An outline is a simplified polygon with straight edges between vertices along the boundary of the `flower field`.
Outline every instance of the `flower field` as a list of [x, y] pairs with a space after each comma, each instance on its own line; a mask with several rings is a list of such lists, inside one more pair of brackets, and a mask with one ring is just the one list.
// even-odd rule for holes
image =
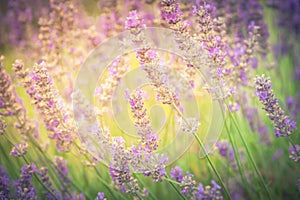
[[214, 200], [229, 199], [236, 200], [259, 199], [300, 199], [300, 149], [299, 126], [300, 114], [300, 0], [251, 0], [160, 0], [104, 0], [2, 0], [0, 6], [0, 199], [52, 199], [62, 200], [147, 199], [151, 200], [170, 199]]

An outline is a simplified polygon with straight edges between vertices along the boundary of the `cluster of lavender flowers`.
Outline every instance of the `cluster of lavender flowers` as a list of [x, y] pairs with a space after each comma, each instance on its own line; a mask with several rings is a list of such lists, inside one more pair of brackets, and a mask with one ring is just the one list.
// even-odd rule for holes
[[260, 76], [256, 76], [255, 80], [256, 90], [256, 94], [259, 98], [259, 101], [264, 105], [263, 109], [267, 112], [267, 116], [273, 121], [274, 128], [274, 132], [276, 137], [285, 137], [291, 135], [292, 133], [296, 128], [296, 122], [290, 119], [285, 113], [280, 106], [279, 103], [278, 99], [276, 99], [272, 89], [272, 85], [269, 77], [265, 77], [264, 75]]
[[[29, 4], [34, 3], [30, 0], [9, 0], [9, 10], [5, 15], [5, 24], [9, 27], [0, 31], [5, 35], [4, 39], [0, 38], [0, 43], [7, 37], [11, 44], [18, 48], [15, 52], [21, 52], [28, 48], [33, 50], [24, 52], [33, 60], [42, 59], [35, 63], [32, 70], [26, 70], [22, 61], [16, 60], [12, 68], [17, 78], [22, 84], [46, 126], [48, 137], [53, 139], [59, 152], [72, 150], [78, 134], [93, 159], [92, 163], [85, 163], [95, 168], [97, 163], [105, 153], [110, 155], [109, 172], [114, 186], [126, 194], [131, 194], [135, 197], [144, 198], [148, 193], [134, 175], [135, 171], [152, 178], [153, 182], [169, 181], [166, 170], [167, 157], [156, 153], [159, 148], [159, 137], [152, 127], [144, 103], [143, 95], [141, 89], [127, 96], [140, 140], [138, 144], [127, 147], [123, 138], [111, 136], [110, 131], [104, 124], [88, 126], [85, 131], [77, 129], [65, 101], [70, 101], [72, 92], [82, 103], [77, 111], [89, 119], [93, 120], [95, 108], [84, 102], [82, 93], [73, 92], [73, 79], [89, 50], [99, 44], [103, 37], [112, 36], [125, 28], [130, 31], [134, 45], [142, 45], [135, 52], [141, 69], [145, 71], [156, 93], [157, 100], [165, 104], [180, 108], [180, 97], [176, 89], [167, 86], [168, 73], [160, 65], [160, 53], [146, 42], [142, 29], [146, 28], [146, 24], [168, 26], [175, 31], [177, 45], [182, 52], [186, 68], [175, 68], [187, 78], [192, 87], [196, 81], [197, 70], [204, 67], [212, 79], [210, 84], [219, 86], [220, 93], [210, 85], [204, 87], [216, 98], [226, 98], [231, 96], [233, 101], [229, 106], [231, 112], [241, 109], [248, 119], [252, 129], [267, 135], [267, 127], [260, 121], [252, 120], [259, 112], [244, 105], [240, 98], [244, 89], [252, 85], [248, 83], [252, 70], [258, 67], [258, 53], [264, 57], [268, 52], [268, 30], [263, 18], [263, 9], [258, 1], [210, 0], [212, 1], [199, 0], [187, 2], [181, 5], [174, 0], [163, 0], [159, 3], [162, 21], [154, 20], [153, 15], [141, 11], [142, 6], [141, 2], [129, 0], [121, 3], [115, 0], [99, 1], [100, 12], [100, 21], [98, 27], [83, 13], [79, 13], [77, 0], [49, 0], [49, 8], [39, 1], [34, 2], [39, 9], [34, 10]], [[39, 180], [45, 189], [44, 194], [47, 199], [84, 199], [84, 195], [69, 191], [72, 184], [66, 161], [61, 157], [56, 157], [51, 164], [59, 182], [56, 186], [51, 180], [48, 167], [37, 169], [34, 163], [24, 165], [21, 169], [21, 175], [13, 184], [15, 189], [11, 190], [9, 177], [4, 169], [0, 166], [0, 198], [37, 199], [37, 191], [32, 180], [34, 176]], [[34, 128], [27, 116], [27, 112], [13, 85], [9, 75], [4, 69], [1, 55], [0, 62], [0, 135], [5, 135], [11, 124], [22, 134], [22, 140], [12, 145], [11, 155], [18, 159], [22, 157], [26, 160], [25, 154], [32, 148], [27, 141], [33, 138], [27, 133], [32, 133]], [[274, 95], [270, 80], [263, 76], [256, 78], [256, 93], [273, 123], [276, 137], [283, 137], [291, 135], [297, 124], [285, 114]], [[178, 185], [183, 195], [191, 199], [222, 199], [222, 188], [213, 180], [210, 185], [197, 184], [193, 175], [176, 166], [170, 172], [171, 177]], [[100, 117], [107, 117], [106, 109], [112, 99], [113, 91], [127, 71], [124, 60], [118, 58], [109, 69], [109, 80], [97, 90], [101, 108]], [[228, 143], [222, 141], [217, 143], [219, 154], [229, 160], [231, 167], [237, 169], [233, 150]], [[292, 145], [289, 151], [291, 159], [299, 163], [300, 145]], [[293, 11], [299, 8], [297, 1], [291, 1], [278, 9], [285, 10], [297, 4]], [[300, 14], [296, 13], [293, 17], [292, 23], [295, 27], [296, 35], [300, 31], [297, 22]], [[182, 126], [183, 132], [196, 132], [199, 124], [194, 123], [193, 128]], [[92, 154], [94, 143], [98, 143], [97, 155]], [[56, 86], [64, 86], [62, 99]], [[104, 193], [98, 192], [96, 199], [105, 199]], [[122, 15], [127, 9], [131, 11], [126, 19]], [[96, 138], [96, 142], [90, 136], [82, 135], [84, 131]], [[152, 0], [147, 0], [146, 4], [153, 4]], [[179, 64], [177, 60], [170, 64]], [[274, 1], [273, 5], [281, 4]]]
[[70, 150], [72, 142], [76, 136], [76, 129], [70, 116], [68, 110], [66, 109], [62, 100], [58, 98], [58, 91], [54, 87], [52, 79], [48, 74], [47, 65], [45, 61], [41, 61], [35, 64], [32, 73], [24, 69], [24, 65], [22, 61], [16, 60], [13, 66], [14, 70], [26, 89], [27, 94], [31, 97], [33, 103], [37, 108], [42, 116], [46, 126], [48, 130], [53, 133], [48, 137], [55, 140], [58, 151], [66, 151]]
[[[82, 193], [78, 195], [74, 192], [70, 192], [70, 181], [68, 177], [68, 170], [66, 166], [66, 162], [61, 157], [57, 157], [54, 161], [55, 169], [61, 184], [60, 187], [61, 191], [59, 191], [53, 187], [53, 184], [48, 172], [48, 168], [44, 167], [38, 169], [34, 163], [26, 164], [21, 167], [21, 173], [18, 179], [13, 182], [14, 190], [11, 189], [11, 182], [10, 178], [3, 167], [0, 165], [0, 199], [41, 199], [37, 195], [37, 189], [33, 183], [33, 178], [38, 179], [40, 184], [44, 188], [43, 192], [46, 198], [51, 200], [60, 199], [81, 200], [85, 199]], [[104, 193], [103, 197], [104, 199]]]
[[187, 170], [185, 176], [182, 170], [179, 166], [175, 166], [175, 167], [171, 169], [170, 174], [171, 178], [177, 181], [179, 184], [182, 194], [191, 199], [203, 200], [210, 199], [218, 200], [222, 200], [223, 198], [221, 194], [221, 188], [213, 179], [211, 182], [212, 186], [208, 185], [204, 187], [202, 183], [201, 183], [197, 186], [196, 187], [196, 182], [193, 178], [194, 174], [190, 174]]

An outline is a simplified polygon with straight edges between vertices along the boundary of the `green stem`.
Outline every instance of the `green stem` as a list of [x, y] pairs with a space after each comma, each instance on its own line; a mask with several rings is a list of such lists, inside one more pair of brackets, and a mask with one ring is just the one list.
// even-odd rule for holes
[[234, 157], [236, 161], [238, 168], [242, 181], [243, 185], [246, 186], [246, 189], [249, 195], [253, 197], [253, 195], [251, 191], [250, 190], [250, 186], [245, 176], [241, 166], [238, 150], [237, 151], [236, 146], [233, 140], [234, 140], [230, 132], [228, 127], [227, 120], [225, 117], [225, 114], [223, 110], [222, 109], [222, 114], [225, 120], [225, 126], [229, 140], [231, 144], [232, 148], [234, 152]]
[[224, 188], [225, 193], [228, 198], [228, 199], [232, 199], [231, 198], [230, 194], [222, 179], [220, 175], [213, 164], [202, 142], [196, 133], [193, 133], [193, 134], [195, 137], [198, 143], [204, 152], [205, 154], [205, 156], [214, 172], [219, 180], [221, 185], [222, 185], [223, 190]]
[[169, 182], [171, 182], [178, 185], [182, 185], [182, 184], [169, 178], [165, 177], [164, 176], [164, 180], [165, 180]]
[[165, 176], [167, 177], [163, 179], [166, 180], [175, 190], [181, 198], [185, 200], [186, 199], [184, 195], [183, 197], [183, 195], [174, 184], [173, 181], [169, 181], [170, 179], [168, 175]]
[[[135, 177], [144, 187], [146, 185], [138, 175], [135, 175]], [[153, 193], [148, 190], [148, 192], [149, 196], [153, 199], [158, 200], [155, 195], [151, 194]]]
[[245, 140], [238, 127], [237, 123], [231, 113], [229, 111], [229, 114], [232, 120], [233, 121], [236, 128], [241, 139], [243, 144], [245, 147], [247, 153], [250, 159], [250, 161], [253, 166], [253, 167], [257, 174], [260, 179], [261, 183], [262, 183], [263, 187], [267, 194], [269, 199], [271, 200], [272, 198], [267, 186], [266, 187], [266, 183], [265, 183], [263, 178], [255, 162], [251, 153]]
[[[220, 185], [221, 183], [223, 190], [224, 188], [225, 193], [228, 198], [228, 199], [232, 199], [231, 198], [230, 194], [223, 181], [222, 180], [221, 176], [220, 176], [212, 162], [201, 140], [198, 136], [196, 132], [193, 132], [193, 134], [201, 148], [204, 151], [206, 159], [208, 160], [209, 164], [213, 170], [220, 182]], [[191, 127], [190, 125], [186, 119], [177, 107], [177, 106], [173, 104], [174, 109], [176, 110], [181, 117], [189, 127]]]
[[[115, 194], [111, 189], [109, 185], [101, 178], [101, 175], [96, 167], [93, 168], [95, 169], [97, 176], [98, 174], [98, 178], [102, 184], [103, 184], [113, 197], [114, 199], [118, 199], [115, 195]], [[80, 152], [80, 148], [79, 145], [75, 142], [74, 143], [75, 145]], [[84, 156], [87, 160], [91, 161], [90, 160], [86, 154]], [[121, 195], [120, 195], [117, 193], [120, 198], [121, 196], [121, 199], [126, 199]]]

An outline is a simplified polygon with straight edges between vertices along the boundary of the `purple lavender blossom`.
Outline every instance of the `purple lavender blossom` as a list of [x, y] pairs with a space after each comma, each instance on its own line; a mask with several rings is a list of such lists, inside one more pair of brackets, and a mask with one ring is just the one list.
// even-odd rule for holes
[[263, 109], [267, 112], [267, 116], [272, 120], [274, 127], [274, 132], [276, 137], [285, 137], [291, 135], [292, 133], [296, 128], [296, 122], [291, 120], [288, 116], [286, 116], [284, 112], [279, 105], [278, 101], [275, 97], [272, 88], [271, 82], [269, 77], [265, 77], [264, 75], [260, 76], [256, 76], [255, 82], [256, 86], [256, 94], [259, 98], [259, 101], [264, 105]]
[[175, 166], [175, 167], [171, 169], [170, 174], [170, 176], [173, 180], [174, 178], [177, 182], [181, 182], [184, 176], [184, 175], [181, 168], [179, 166]]
[[128, 30], [140, 28], [144, 28], [145, 26], [143, 22], [138, 15], [136, 10], [132, 10], [134, 11], [129, 12], [129, 16], [127, 18], [125, 22], [125, 28]]
[[15, 180], [14, 182], [16, 197], [19, 199], [30, 199], [35, 200], [33, 199], [38, 199], [36, 196], [36, 190], [32, 182], [31, 181], [33, 174], [37, 171], [36, 167], [34, 163], [30, 163], [32, 164], [24, 165], [21, 169], [21, 174], [19, 178], [20, 179]]
[[169, 7], [169, 9], [162, 9], [161, 15], [162, 19], [164, 19], [170, 24], [175, 24], [181, 21], [183, 14], [179, 7], [179, 4], [174, 0], [164, 0], [161, 2], [161, 6], [164, 7]]
[[296, 144], [296, 145], [289, 148], [289, 153], [290, 153], [289, 157], [296, 162], [300, 162], [300, 145]]
[[11, 151], [11, 155], [15, 156], [13, 157], [18, 157], [22, 156], [26, 154], [28, 150], [28, 145], [27, 143], [23, 141], [24, 142], [22, 142], [19, 144], [15, 144]]
[[196, 191], [193, 192], [194, 197], [199, 200], [208, 200], [212, 199], [217, 200], [222, 200], [223, 198], [221, 192], [221, 188], [213, 179], [211, 182], [212, 186], [208, 185], [204, 187], [202, 183], [199, 184]]
[[96, 196], [95, 200], [104, 200], [105, 198], [105, 196], [103, 192], [98, 192], [97, 197]]
[[283, 150], [282, 149], [278, 149], [272, 156], [272, 159], [275, 160], [279, 160], [279, 159], [283, 154]]
[[10, 179], [4, 168], [5, 167], [0, 166], [0, 199], [10, 199]]

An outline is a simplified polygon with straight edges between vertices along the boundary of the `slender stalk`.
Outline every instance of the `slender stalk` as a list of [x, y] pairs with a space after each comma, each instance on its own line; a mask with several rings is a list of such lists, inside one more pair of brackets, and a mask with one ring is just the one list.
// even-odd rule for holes
[[171, 182], [175, 184], [182, 185], [182, 184], [176, 181], [166, 177], [164, 177], [164, 181], [165, 180], [169, 182]]
[[[144, 186], [146, 185], [138, 175], [134, 175], [137, 180]], [[152, 194], [152, 192], [148, 191], [149, 196], [153, 199], [158, 200], [155, 195]]]
[[234, 140], [232, 136], [228, 127], [227, 120], [225, 117], [225, 114], [223, 110], [222, 109], [222, 114], [225, 120], [225, 126], [228, 137], [233, 149], [234, 153], [234, 157], [236, 161], [241, 178], [244, 186], [246, 186], [246, 189], [249, 195], [253, 197], [253, 195], [251, 191], [248, 189], [250, 189], [250, 185], [249, 185], [248, 181], [247, 181], [241, 166], [239, 155], [239, 154], [236, 148], [236, 144], [235, 146], [233, 139]]
[[[100, 181], [106, 188], [113, 197], [115, 199], [120, 199], [116, 197], [114, 192], [113, 192], [108, 184], [101, 178], [101, 174], [100, 173], [96, 167], [93, 168], [95, 169], [97, 176], [98, 174], [98, 178]], [[80, 148], [79, 146], [75, 141], [74, 143], [75, 145], [80, 152]], [[121, 195], [118, 194], [120, 193], [117, 193], [120, 198], [125, 200], [125, 198]], [[88, 155], [84, 155], [85, 158], [90, 161], [90, 159], [86, 156]]]
[[246, 151], [250, 159], [250, 161], [258, 176], [265, 191], [266, 191], [268, 198], [269, 199], [271, 200], [272, 198], [268, 188], [265, 183], [263, 178], [255, 162], [251, 153], [245, 140], [238, 127], [237, 123], [231, 113], [229, 111], [229, 114], [232, 120], [233, 121], [236, 128], [244, 146], [245, 146]]
[[300, 156], [298, 152], [297, 150], [296, 152], [296, 146], [290, 137], [288, 137], [288, 139], [290, 143], [295, 150], [295, 153], [298, 155], [296, 156]]
[[185, 196], [182, 194], [174, 184], [173, 181], [169, 181], [170, 179], [168, 175], [167, 174], [165, 179], [175, 190], [182, 199], [186, 200]]
[[[222, 179], [212, 162], [204, 146], [204, 145], [199, 137], [196, 132], [193, 132], [193, 134], [196, 140], [203, 151], [204, 151], [206, 159], [207, 159], [209, 164], [213, 170], [219, 180], [221, 185], [224, 190], [226, 195], [229, 198], [227, 199], [231, 199], [231, 198], [230, 194], [223, 181], [222, 180]], [[177, 106], [173, 104], [174, 109], [177, 111], [177, 112], [182, 118], [189, 127], [191, 127], [187, 120], [186, 119], [177, 107]]]
[[230, 200], [231, 198], [230, 194], [222, 179], [220, 175], [213, 164], [202, 142], [199, 137], [196, 133], [193, 133], [193, 134], [195, 137], [198, 143], [204, 152], [205, 154], [205, 156], [214, 172], [219, 180], [221, 185], [225, 192], [226, 195]]

